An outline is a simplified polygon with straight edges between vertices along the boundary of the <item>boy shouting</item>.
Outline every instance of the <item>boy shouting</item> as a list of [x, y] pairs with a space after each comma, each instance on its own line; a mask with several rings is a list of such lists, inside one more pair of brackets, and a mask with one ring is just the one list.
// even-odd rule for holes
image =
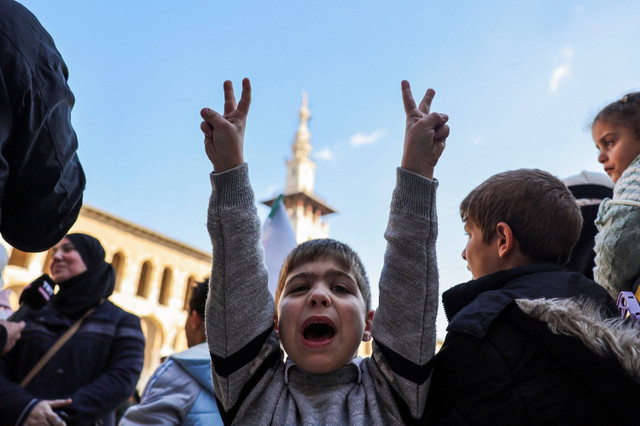
[[[260, 225], [243, 155], [243, 136], [251, 98], [250, 81], [244, 78], [241, 98], [237, 106], [231, 82], [224, 82], [225, 103], [223, 116], [207, 108], [201, 111], [206, 153], [214, 166], [207, 226], [213, 243], [213, 266], [206, 315], [208, 342], [212, 360], [214, 388], [223, 419], [228, 424], [394, 424], [416, 420], [423, 415], [430, 378], [430, 361], [434, 354], [438, 285], [435, 249], [437, 229], [434, 168], [444, 148], [449, 131], [446, 114], [429, 113], [435, 91], [429, 89], [418, 106], [414, 101], [408, 81], [401, 82], [406, 118], [404, 152], [391, 205], [389, 224], [385, 236], [388, 242], [380, 285], [380, 303], [374, 319], [367, 276], [358, 255], [348, 246], [335, 240], [315, 240], [300, 244], [288, 257], [280, 274], [275, 303], [269, 292], [260, 236]], [[366, 359], [356, 358], [359, 342], [373, 338], [373, 357]], [[280, 342], [289, 356], [284, 363]]]

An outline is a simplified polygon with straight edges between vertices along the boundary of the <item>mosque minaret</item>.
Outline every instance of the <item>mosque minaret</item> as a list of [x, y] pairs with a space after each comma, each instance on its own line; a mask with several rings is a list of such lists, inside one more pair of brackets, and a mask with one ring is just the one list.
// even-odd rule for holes
[[[296, 239], [298, 243], [317, 238], [327, 238], [329, 234], [329, 224], [325, 219], [325, 215], [337, 212], [314, 192], [316, 163], [311, 160], [310, 155], [312, 148], [308, 124], [311, 114], [308, 105], [308, 98], [304, 92], [302, 105], [299, 112], [300, 123], [293, 142], [291, 146], [293, 155], [286, 163], [287, 171], [285, 190], [283, 199]], [[263, 202], [270, 207], [276, 198]]]

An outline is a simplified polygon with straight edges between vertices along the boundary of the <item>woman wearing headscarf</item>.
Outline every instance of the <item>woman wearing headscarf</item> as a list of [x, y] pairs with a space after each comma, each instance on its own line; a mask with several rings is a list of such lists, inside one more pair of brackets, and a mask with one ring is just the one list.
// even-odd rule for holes
[[[3, 425], [59, 424], [82, 425], [98, 424], [115, 425], [114, 409], [133, 393], [143, 365], [144, 339], [138, 317], [119, 308], [108, 300], [115, 287], [115, 274], [112, 266], [105, 261], [105, 252], [97, 239], [84, 234], [69, 234], [52, 249], [51, 274], [60, 289], [44, 308], [29, 313], [21, 339], [9, 353], [0, 358], [0, 420]], [[67, 330], [81, 320], [80, 327], [23, 389], [19, 384], [44, 355]]]

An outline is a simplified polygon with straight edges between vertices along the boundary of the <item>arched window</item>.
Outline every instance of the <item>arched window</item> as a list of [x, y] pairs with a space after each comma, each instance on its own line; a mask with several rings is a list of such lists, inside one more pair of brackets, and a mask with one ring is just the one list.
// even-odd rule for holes
[[158, 300], [159, 304], [167, 306], [171, 297], [171, 287], [173, 279], [171, 268], [166, 267], [163, 272], [160, 290], [159, 296]]
[[13, 248], [7, 265], [12, 265], [27, 268], [31, 259], [31, 254], [22, 251], [15, 248]]
[[196, 285], [196, 280], [193, 276], [189, 276], [189, 277], [186, 284], [185, 296], [183, 308], [184, 310], [189, 311], [189, 300], [190, 300], [193, 289]]
[[115, 291], [121, 291], [122, 279], [125, 266], [125, 259], [124, 255], [120, 252], [116, 252], [112, 258], [111, 263], [115, 271]]
[[150, 281], [152, 269], [151, 261], [145, 261], [142, 266], [139, 278], [137, 292], [137, 296], [143, 297], [147, 298], [149, 293], [150, 287]]
[[160, 363], [160, 352], [165, 343], [165, 338], [161, 323], [156, 318], [146, 317], [141, 317], [140, 320], [143, 333], [145, 337], [144, 362], [141, 376], [143, 380], [148, 379]]

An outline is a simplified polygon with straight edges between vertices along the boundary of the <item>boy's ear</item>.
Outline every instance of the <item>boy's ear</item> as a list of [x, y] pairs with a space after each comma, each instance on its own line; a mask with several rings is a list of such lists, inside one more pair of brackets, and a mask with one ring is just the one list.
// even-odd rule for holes
[[503, 259], [507, 257], [513, 250], [516, 244], [515, 237], [510, 227], [507, 223], [503, 222], [499, 222], [496, 226], [497, 240], [498, 256]]
[[365, 315], [365, 327], [362, 339], [362, 341], [369, 341], [372, 339], [371, 330], [372, 323], [374, 315], [374, 310], [369, 310]]
[[194, 330], [198, 329], [200, 327], [204, 327], [204, 321], [202, 317], [196, 312], [198, 311], [192, 310], [189, 316], [189, 320], [191, 328]]
[[278, 317], [277, 313], [278, 312], [274, 313], [273, 322], [274, 320], [274, 328], [277, 338], [280, 339], [278, 324]]

